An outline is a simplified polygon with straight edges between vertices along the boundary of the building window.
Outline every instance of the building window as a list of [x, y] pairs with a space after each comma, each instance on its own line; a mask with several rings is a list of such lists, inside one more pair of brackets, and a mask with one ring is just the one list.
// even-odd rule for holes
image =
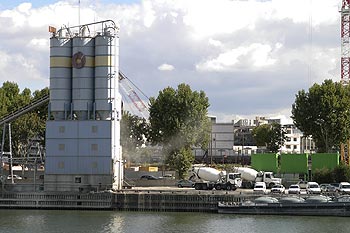
[[58, 168], [63, 169], [64, 167], [64, 162], [62, 161], [58, 163]]
[[288, 149], [291, 149], [291, 146], [290, 145], [286, 145], [287, 150]]
[[75, 177], [75, 183], [81, 183], [81, 177]]
[[297, 138], [293, 138], [293, 141], [296, 142], [297, 140]]
[[97, 133], [98, 131], [98, 127], [94, 125], [93, 127], [92, 125], [92, 133]]
[[59, 126], [59, 133], [64, 133], [65, 131], [65, 126]]
[[297, 149], [297, 145], [293, 145], [295, 146], [292, 148]]
[[65, 149], [65, 144], [59, 144], [58, 147], [59, 151], [64, 151]]
[[98, 151], [98, 144], [91, 144], [91, 151]]
[[91, 167], [93, 168], [97, 168], [97, 162], [92, 162]]

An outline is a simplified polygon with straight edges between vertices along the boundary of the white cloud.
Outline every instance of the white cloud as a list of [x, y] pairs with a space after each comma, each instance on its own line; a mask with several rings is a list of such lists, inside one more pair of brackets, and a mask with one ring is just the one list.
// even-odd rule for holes
[[30, 40], [29, 44], [28, 44], [31, 50], [32, 49], [43, 50], [47, 50], [47, 49], [49, 45], [49, 40], [45, 38], [32, 38], [34, 39]]
[[221, 42], [218, 40], [217, 40], [210, 38], [208, 42], [208, 44], [213, 46], [216, 47], [222, 47], [223, 46], [222, 42]]
[[273, 58], [271, 56], [272, 49], [270, 45], [256, 43], [250, 45], [246, 47], [242, 46], [220, 54], [220, 55], [215, 58], [201, 63], [196, 65], [196, 68], [201, 71], [227, 71], [241, 69], [261, 68], [272, 65], [277, 61]]
[[155, 15], [155, 11], [153, 9], [152, 2], [147, 0], [145, 0], [143, 1], [144, 17], [144, 24], [146, 27], [150, 27], [154, 21], [156, 17]]
[[174, 66], [172, 65], [170, 65], [165, 63], [161, 65], [158, 67], [158, 70], [165, 71], [170, 71], [174, 70]]
[[193, 36], [196, 38], [200, 38], [222, 33], [231, 33], [240, 29], [245, 28], [254, 29], [254, 23], [255, 17], [251, 16], [258, 14], [261, 3], [253, 1], [233, 1], [223, 0], [221, 1], [201, 0], [199, 4], [197, 1], [180, 1], [185, 12], [184, 23], [193, 28]]
[[[151, 97], [157, 95], [158, 91], [168, 86], [176, 86], [181, 82], [188, 83], [194, 90], [205, 90], [211, 103], [210, 112], [228, 119], [234, 115], [245, 116], [270, 115], [291, 115], [288, 111], [298, 90], [307, 89], [315, 82], [321, 82], [326, 78], [340, 79], [340, 32], [340, 18], [339, 9], [340, 1], [332, 0], [270, 0], [266, 1], [256, 0], [175, 0], [144, 0], [139, 3], [129, 4], [98, 4], [94, 1], [81, 1], [80, 22], [85, 23], [109, 19], [114, 20], [120, 27], [120, 68]], [[19, 83], [20, 87], [28, 87], [34, 90], [48, 86], [49, 68], [49, 25], [59, 28], [64, 25], [70, 26], [79, 24], [77, 1], [64, 0], [38, 7], [30, 3], [23, 3], [13, 8], [0, 11], [0, 24], [2, 31], [0, 35], [0, 81], [12, 80]], [[168, 71], [166, 80], [160, 71]], [[148, 77], [152, 77], [152, 82], [148, 82]], [[163, 63], [171, 60], [171, 64]]]

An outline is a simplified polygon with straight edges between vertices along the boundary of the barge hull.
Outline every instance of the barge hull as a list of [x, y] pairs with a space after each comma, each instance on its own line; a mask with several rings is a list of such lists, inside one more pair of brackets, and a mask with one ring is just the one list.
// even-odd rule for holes
[[219, 203], [218, 206], [218, 213], [225, 214], [238, 214], [261, 215], [283, 215], [306, 216], [350, 216], [350, 203], [311, 203], [289, 204], [281, 204], [277, 203], [269, 204], [258, 204], [246, 206], [240, 205], [227, 205]]

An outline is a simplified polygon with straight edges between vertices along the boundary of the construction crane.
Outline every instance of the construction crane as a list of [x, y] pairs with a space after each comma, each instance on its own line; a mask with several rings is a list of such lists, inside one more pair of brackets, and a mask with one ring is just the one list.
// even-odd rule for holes
[[[120, 71], [119, 74], [119, 82], [120, 86], [124, 92], [128, 97], [130, 99], [134, 106], [142, 116], [142, 117], [147, 119], [149, 114], [149, 111], [147, 106], [142, 99], [141, 99], [132, 86], [132, 85], [136, 87], [137, 89], [136, 85], [131, 82], [129, 78]], [[147, 99], [148, 101], [148, 97], [138, 88], [138, 89]]]
[[[350, 0], [342, 0], [342, 6], [340, 11], [341, 15], [341, 83], [344, 85], [348, 85], [350, 81]], [[340, 147], [341, 151], [341, 159], [345, 164], [349, 165], [350, 142], [349, 138], [346, 142], [347, 143], [342, 143]]]
[[350, 78], [350, 8], [349, 10], [350, 4], [350, 0], [342, 0], [342, 6], [340, 11], [341, 15], [341, 82], [345, 85], [349, 84]]

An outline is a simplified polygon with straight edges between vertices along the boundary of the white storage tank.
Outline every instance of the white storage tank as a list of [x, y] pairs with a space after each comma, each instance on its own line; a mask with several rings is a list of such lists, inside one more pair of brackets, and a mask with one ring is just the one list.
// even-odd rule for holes
[[94, 55], [95, 51], [94, 44], [94, 38], [77, 36], [73, 38], [72, 59], [72, 102], [74, 118], [78, 120], [85, 120], [89, 119], [92, 112], [92, 109], [94, 97]]
[[69, 114], [72, 95], [72, 73], [71, 68], [72, 40], [69, 38], [65, 38], [61, 37], [60, 31], [57, 36], [50, 37], [50, 110], [55, 120], [62, 120], [66, 119], [67, 115]]
[[111, 106], [112, 101], [115, 97], [114, 89], [117, 88], [118, 82], [118, 64], [116, 60], [116, 56], [115, 52], [116, 50], [115, 46], [117, 39], [115, 35], [114, 29], [109, 29], [113, 31], [106, 30], [101, 34], [97, 35], [95, 38], [95, 101], [96, 119], [102, 120], [111, 119], [112, 104]]

